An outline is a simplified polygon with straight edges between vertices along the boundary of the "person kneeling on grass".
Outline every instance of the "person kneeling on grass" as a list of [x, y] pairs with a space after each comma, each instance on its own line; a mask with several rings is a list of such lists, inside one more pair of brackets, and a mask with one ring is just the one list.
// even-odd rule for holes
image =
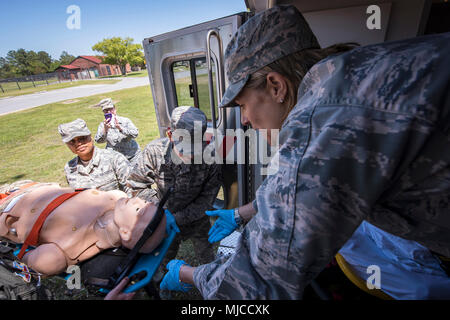
[[73, 188], [95, 188], [103, 191], [107, 191], [119, 189], [125, 192], [130, 196], [130, 189], [126, 186], [126, 182], [132, 166], [125, 156], [113, 150], [102, 149], [94, 146], [90, 131], [87, 126], [85, 121], [81, 119], [77, 119], [69, 123], [65, 123], [58, 126], [58, 130], [62, 138], [62, 140], [77, 157], [66, 163], [64, 170], [68, 184]]

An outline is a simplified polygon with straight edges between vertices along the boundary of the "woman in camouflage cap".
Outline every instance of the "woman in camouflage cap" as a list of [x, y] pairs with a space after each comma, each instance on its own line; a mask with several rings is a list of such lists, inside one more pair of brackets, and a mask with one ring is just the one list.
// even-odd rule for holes
[[450, 206], [450, 151], [450, 133], [449, 73], [441, 71], [450, 69], [450, 33], [361, 47], [338, 45], [322, 50], [303, 17], [294, 6], [276, 6], [253, 17], [241, 27], [231, 41], [225, 53], [229, 84], [220, 107], [241, 107], [241, 123], [257, 129], [280, 129], [279, 149], [276, 173], [267, 177], [257, 191], [255, 202], [237, 210], [215, 212], [219, 217], [212, 231], [231, 230], [237, 225], [235, 218], [248, 220], [234, 254], [195, 268], [176, 261], [169, 263], [168, 272], [162, 283], [163, 287], [173, 290], [185, 290], [183, 283], [194, 284], [206, 299], [302, 299], [304, 289], [326, 266], [364, 220], [394, 235], [418, 242], [441, 256], [450, 257], [450, 221], [448, 217]]

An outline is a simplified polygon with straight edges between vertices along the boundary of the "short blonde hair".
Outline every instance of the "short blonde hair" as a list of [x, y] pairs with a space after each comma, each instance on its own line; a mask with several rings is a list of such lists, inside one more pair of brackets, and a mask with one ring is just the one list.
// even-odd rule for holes
[[313, 65], [331, 55], [345, 52], [354, 48], [359, 45], [356, 43], [340, 43], [321, 49], [307, 49], [288, 55], [260, 69], [252, 74], [249, 79], [244, 88], [259, 89], [261, 90], [265, 88], [267, 84], [267, 75], [271, 72], [276, 72], [282, 75], [287, 80], [288, 88], [288, 92], [285, 98], [286, 111], [283, 117], [283, 121], [296, 104], [297, 100], [297, 94], [298, 88], [304, 77]]

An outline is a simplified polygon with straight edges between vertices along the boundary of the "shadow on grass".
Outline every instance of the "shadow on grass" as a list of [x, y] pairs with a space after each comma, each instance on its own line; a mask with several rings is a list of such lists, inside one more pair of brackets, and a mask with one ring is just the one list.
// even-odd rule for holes
[[11, 181], [17, 181], [26, 176], [24, 175], [26, 174], [19, 174], [14, 176], [9, 179], [2, 181], [0, 181], [0, 185], [7, 184], [7, 183], [11, 183]]

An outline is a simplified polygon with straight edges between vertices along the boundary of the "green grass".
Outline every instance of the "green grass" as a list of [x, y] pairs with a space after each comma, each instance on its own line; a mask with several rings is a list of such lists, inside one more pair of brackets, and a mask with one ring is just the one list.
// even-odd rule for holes
[[133, 72], [128, 73], [125, 75], [118, 74], [118, 75], [101, 76], [98, 78], [113, 78], [130, 77], [147, 77], [148, 75], [148, 73], [146, 69], [144, 70]]
[[[142, 148], [152, 140], [159, 137], [159, 133], [150, 88], [147, 86], [134, 88], [122, 90], [83, 98], [72, 104], [56, 103], [38, 107], [28, 110], [1, 116], [0, 137], [0, 184], [9, 183], [19, 180], [27, 179], [46, 182], [56, 182], [66, 185], [63, 169], [66, 162], [75, 156], [62, 141], [57, 129], [59, 124], [69, 122], [81, 117], [85, 120], [94, 137], [99, 124], [104, 120], [102, 111], [98, 108], [91, 107], [99, 102], [102, 98], [111, 97], [116, 103], [118, 115], [130, 118], [140, 131], [137, 141]], [[104, 144], [98, 146], [105, 148]]]
[[145, 69], [140, 71], [128, 73], [127, 76], [128, 77], [147, 77], [148, 75], [148, 71]]
[[[56, 83], [59, 80], [56, 78], [51, 78], [53, 79], [42, 80], [38, 80], [33, 82], [31, 81], [19, 81], [17, 85], [17, 82], [0, 82], [1, 88], [5, 91], [11, 91], [22, 90], [30, 88], [34, 88], [36, 86], [44, 86]], [[3, 91], [1, 90], [0, 90], [1, 93]]]
[[5, 97], [24, 95], [38, 92], [43, 91], [49, 91], [59, 89], [84, 85], [110, 84], [115, 84], [121, 80], [81, 80], [79, 81], [71, 81], [53, 84], [46, 85], [45, 81], [35, 82], [37, 87], [34, 87], [31, 82], [23, 83], [18, 84], [24, 89], [19, 90], [15, 82], [13, 83], [1, 83], [1, 84], [5, 91], [4, 93], [0, 92], [0, 98]]
[[[208, 77], [207, 73], [202, 75], [197, 75], [197, 81], [199, 100], [199, 107], [205, 114], [208, 120], [212, 119], [210, 104], [209, 91]], [[178, 103], [179, 106], [194, 106], [194, 99], [190, 95], [189, 86], [191, 83], [191, 77], [181, 78], [175, 80]], [[216, 118], [218, 118], [217, 104], [217, 100], [215, 100], [216, 114]], [[216, 88], [215, 78], [213, 76], [213, 87]], [[213, 93], [216, 94], [216, 92]]]
[[39, 86], [53, 84], [58, 82], [58, 77], [53, 77], [55, 78], [50, 78], [46, 80], [25, 81], [19, 81], [17, 85], [17, 82], [1, 82], [0, 84], [4, 91], [10, 91], [21, 90], [29, 88], [34, 88], [35, 86]]

